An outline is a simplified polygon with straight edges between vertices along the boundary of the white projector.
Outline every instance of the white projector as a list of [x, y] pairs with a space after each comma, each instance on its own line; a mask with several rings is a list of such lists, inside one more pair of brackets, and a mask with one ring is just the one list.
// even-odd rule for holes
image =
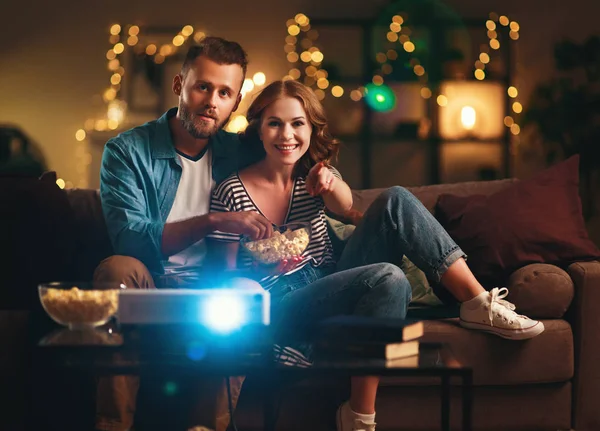
[[218, 332], [231, 332], [249, 326], [267, 326], [270, 322], [270, 296], [268, 292], [262, 289], [234, 288], [216, 288], [214, 289], [125, 289], [120, 291], [117, 318], [121, 324], [150, 325], [173, 324], [194, 324]]

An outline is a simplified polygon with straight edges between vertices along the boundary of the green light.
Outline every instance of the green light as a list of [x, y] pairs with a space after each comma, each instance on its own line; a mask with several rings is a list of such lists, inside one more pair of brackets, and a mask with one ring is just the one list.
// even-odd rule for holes
[[166, 394], [166, 395], [171, 396], [176, 394], [178, 390], [177, 384], [174, 382], [170, 381], [165, 384], [164, 390]]
[[368, 84], [365, 91], [365, 102], [374, 110], [380, 112], [384, 112], [392, 110], [396, 104], [396, 97], [391, 88], [384, 84], [380, 85]]

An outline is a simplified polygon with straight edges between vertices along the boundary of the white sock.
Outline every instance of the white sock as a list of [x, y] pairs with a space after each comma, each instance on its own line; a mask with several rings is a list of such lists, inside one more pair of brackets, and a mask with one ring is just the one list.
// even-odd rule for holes
[[351, 406], [350, 408], [350, 404], [349, 401], [346, 405], [349, 415], [352, 420], [357, 419], [361, 420], [363, 423], [367, 424], [371, 424], [375, 423], [375, 413], [371, 414], [366, 414], [358, 413], [352, 410]]

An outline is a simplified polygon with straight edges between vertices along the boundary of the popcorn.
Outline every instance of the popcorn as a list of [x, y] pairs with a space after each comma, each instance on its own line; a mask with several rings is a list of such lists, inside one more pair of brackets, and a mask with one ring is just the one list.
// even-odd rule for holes
[[59, 322], [65, 324], [104, 324], [111, 316], [115, 314], [118, 308], [118, 296], [119, 292], [117, 289], [105, 290], [81, 290], [75, 287], [68, 290], [62, 289], [47, 288], [41, 295], [41, 300], [44, 307], [50, 316]]
[[274, 231], [273, 235], [269, 238], [245, 243], [245, 247], [250, 251], [257, 260], [267, 264], [273, 264], [302, 254], [308, 245], [310, 240], [308, 231], [305, 227], [300, 229], [292, 230], [288, 229], [283, 234], [278, 231]]

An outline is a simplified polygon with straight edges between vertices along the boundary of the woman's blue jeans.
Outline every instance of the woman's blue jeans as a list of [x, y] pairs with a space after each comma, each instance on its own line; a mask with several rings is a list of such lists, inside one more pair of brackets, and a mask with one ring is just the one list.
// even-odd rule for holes
[[273, 290], [273, 324], [298, 327], [304, 323], [309, 324], [336, 315], [359, 315], [377, 317], [404, 318], [411, 298], [411, 287], [402, 270], [397, 266], [405, 255], [427, 275], [428, 279], [434, 283], [439, 282], [445, 271], [458, 259], [466, 256], [443, 228], [415, 196], [402, 187], [392, 187], [383, 192], [366, 211], [362, 220], [346, 244], [336, 268], [327, 269], [307, 267], [282, 279], [281, 291], [277, 285]]

